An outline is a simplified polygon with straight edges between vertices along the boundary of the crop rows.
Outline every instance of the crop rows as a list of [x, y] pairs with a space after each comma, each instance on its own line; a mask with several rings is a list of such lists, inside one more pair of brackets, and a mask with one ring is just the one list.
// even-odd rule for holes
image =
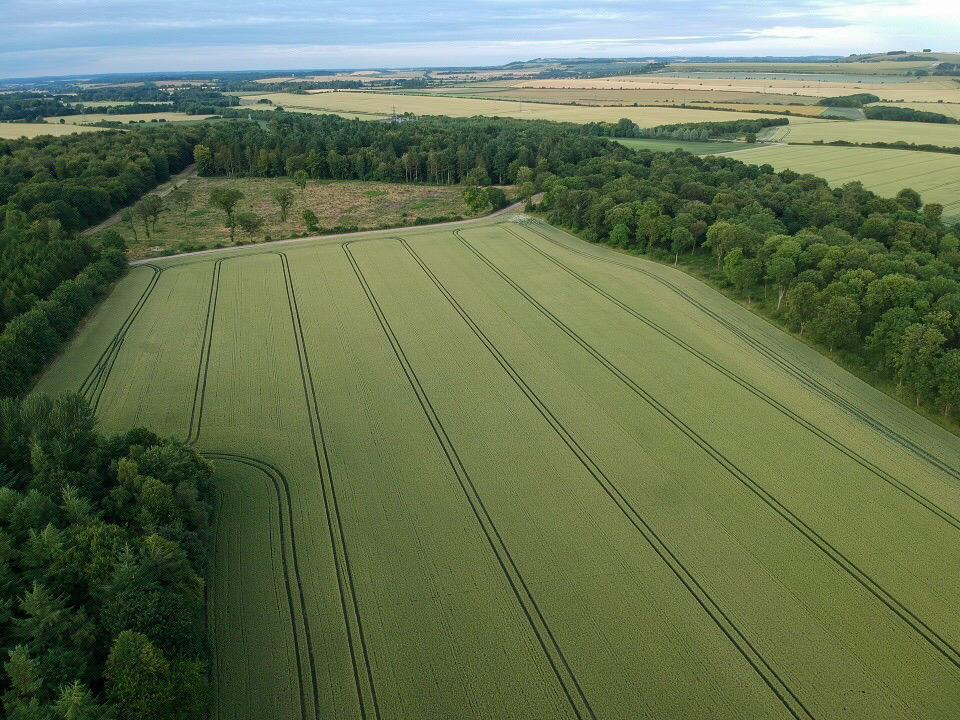
[[[40, 386], [79, 388], [96, 403], [101, 422], [113, 428], [142, 423], [193, 442], [218, 465], [221, 499], [210, 602], [218, 718], [568, 717], [583, 720], [644, 717], [949, 717], [960, 704], [960, 630], [949, 558], [960, 548], [957, 449], [946, 440], [930, 438], [836, 370], [812, 369], [800, 350], [728, 314], [719, 299], [639, 263], [586, 249], [547, 226], [500, 223], [462, 232], [414, 231], [396, 237], [244, 255], [170, 261], [123, 281], [69, 350], [78, 361], [56, 363]], [[781, 450], [789, 466], [769, 466]], [[768, 446], [791, 436], [793, 449]], [[753, 432], [765, 423], [769, 440]]]

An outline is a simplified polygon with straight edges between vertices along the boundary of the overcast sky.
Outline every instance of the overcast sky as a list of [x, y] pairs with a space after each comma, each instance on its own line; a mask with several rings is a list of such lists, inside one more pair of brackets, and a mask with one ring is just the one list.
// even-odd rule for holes
[[911, 49], [960, 50], [960, 0], [751, 0], [487, 0], [459, 2], [432, 0], [270, 0], [222, 0], [215, 2], [181, 0], [0, 0], [0, 77], [146, 71], [384, 67], [493, 64], [545, 56], [726, 55], [804, 55]]

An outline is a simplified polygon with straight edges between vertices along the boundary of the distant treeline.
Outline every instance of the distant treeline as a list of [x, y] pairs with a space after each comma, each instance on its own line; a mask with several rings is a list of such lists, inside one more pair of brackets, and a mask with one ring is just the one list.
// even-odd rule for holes
[[951, 76], [953, 77], [960, 76], [960, 64], [956, 63], [941, 62], [932, 71], [932, 75], [943, 76]]
[[221, 90], [225, 92], [284, 92], [301, 94], [311, 90], [331, 89], [336, 90], [383, 89], [420, 89], [440, 84], [425, 78], [391, 78], [356, 80], [337, 79], [333, 80], [312, 80], [305, 78], [300, 78], [287, 81], [267, 82], [248, 80], [240, 82], [233, 82], [221, 83]]
[[667, 63], [661, 62], [615, 62], [604, 59], [594, 60], [566, 61], [560, 67], [543, 70], [532, 76], [538, 79], [584, 79], [604, 77], [640, 75], [661, 71], [667, 67]]
[[[72, 115], [85, 113], [102, 114], [129, 114], [179, 111], [191, 114], [218, 114], [226, 108], [239, 106], [239, 98], [222, 94], [218, 91], [192, 87], [168, 92], [156, 87], [117, 87], [111, 88], [80, 90], [75, 95], [54, 97], [32, 93], [16, 93], [0, 96], [0, 122], [43, 122], [45, 117]], [[83, 106], [83, 102], [94, 102], [99, 101], [119, 102], [123, 104], [104, 107]]]
[[0, 122], [43, 122], [45, 117], [56, 115], [68, 115], [77, 114], [77, 110], [64, 104], [57, 98], [37, 95], [32, 93], [25, 93], [21, 94], [14, 94], [0, 95]]
[[141, 429], [110, 437], [98, 435], [93, 411], [77, 394], [52, 399], [35, 395], [23, 401], [0, 399], [0, 549], [4, 558], [0, 594], [0, 650], [3, 660], [0, 676], [3, 716], [11, 720], [202, 720], [208, 715], [208, 657], [205, 612], [205, 581], [213, 498], [212, 468], [193, 449]]
[[885, 106], [875, 106], [863, 107], [866, 119], [947, 124], [960, 124], [960, 120], [938, 113], [926, 111], [922, 111], [907, 107]]
[[866, 93], [861, 93], [857, 94], [847, 95], [842, 96], [822, 98], [816, 103], [821, 106], [849, 108], [860, 108], [868, 104], [881, 101], [877, 95]]
[[591, 123], [584, 126], [589, 133], [602, 136], [630, 138], [668, 138], [686, 140], [700, 140], [754, 136], [765, 128], [789, 125], [789, 118], [779, 117], [717, 122], [684, 123], [663, 125], [651, 128], [642, 128], [628, 118], [622, 118], [616, 123]]

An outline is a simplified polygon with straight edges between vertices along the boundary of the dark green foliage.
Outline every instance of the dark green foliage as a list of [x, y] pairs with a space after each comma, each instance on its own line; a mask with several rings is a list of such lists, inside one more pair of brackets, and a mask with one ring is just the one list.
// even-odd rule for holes
[[639, 152], [626, 159], [595, 157], [568, 168], [565, 177], [536, 178], [546, 192], [542, 206], [551, 221], [573, 229], [589, 240], [607, 242], [636, 252], [648, 252], [673, 262], [691, 249], [714, 257], [712, 281], [728, 286], [749, 301], [758, 299], [788, 326], [907, 388], [918, 403], [929, 402], [947, 414], [958, 411], [960, 384], [953, 375], [960, 346], [960, 244], [956, 232], [943, 224], [941, 205], [924, 205], [918, 193], [906, 188], [891, 199], [880, 198], [854, 182], [834, 190], [819, 178], [744, 164], [731, 158], [694, 156], [680, 151], [664, 153]]
[[72, 335], [86, 313], [100, 300], [126, 267], [126, 260], [122, 251], [116, 247], [106, 247], [97, 251], [98, 259], [73, 277], [60, 283], [46, 299], [35, 302], [29, 309], [11, 319], [0, 334], [0, 396], [17, 396], [28, 390], [34, 377]]
[[348, 120], [332, 115], [303, 115], [291, 113], [263, 112], [252, 114], [265, 122], [220, 122], [207, 127], [204, 140], [194, 151], [199, 173], [212, 176], [295, 177], [302, 171], [308, 179], [345, 179], [478, 185], [514, 183], [520, 168], [536, 168], [542, 161], [544, 169], [558, 174], [566, 164], [604, 153], [622, 152], [603, 143], [588, 127], [556, 123], [479, 118], [463, 119], [432, 117], [394, 123]]
[[828, 97], [820, 99], [817, 104], [821, 106], [852, 108], [860, 108], [871, 103], [879, 102], [880, 98], [874, 94], [866, 93], [855, 94], [833, 97]]
[[789, 125], [789, 118], [765, 118], [718, 122], [683, 123], [658, 126], [654, 128], [641, 128], [628, 118], [622, 118], [616, 123], [591, 123], [583, 126], [589, 134], [611, 137], [636, 138], [664, 138], [693, 141], [720, 138], [736, 138], [742, 136], [753, 136], [755, 142], [757, 133], [765, 128]]
[[907, 107], [883, 106], [872, 106], [863, 108], [866, 119], [935, 123], [942, 124], [959, 124], [960, 120], [940, 113], [921, 111]]
[[0, 122], [43, 122], [46, 116], [77, 114], [79, 111], [62, 103], [58, 98], [43, 96], [38, 96], [34, 93], [14, 93], [0, 96]]
[[140, 429], [106, 439], [95, 432], [93, 413], [80, 396], [68, 395], [52, 399], [35, 395], [24, 401], [0, 400], [0, 556], [0, 654], [3, 660], [0, 688], [6, 717], [143, 718], [201, 719], [206, 713], [206, 671], [204, 574], [212, 508], [212, 468], [190, 448]]
[[468, 187], [464, 192], [464, 198], [467, 205], [473, 213], [479, 213], [494, 210], [498, 210], [506, 207], [508, 203], [507, 198], [503, 190], [497, 187]]

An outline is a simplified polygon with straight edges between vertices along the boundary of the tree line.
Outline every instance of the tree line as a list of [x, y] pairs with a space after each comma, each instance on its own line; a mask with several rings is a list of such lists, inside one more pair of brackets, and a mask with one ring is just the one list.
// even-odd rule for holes
[[784, 117], [715, 122], [686, 123], [662, 125], [650, 128], [642, 128], [628, 118], [623, 118], [615, 123], [606, 123], [600, 122], [587, 124], [585, 127], [589, 133], [601, 136], [625, 138], [666, 138], [684, 140], [701, 140], [746, 137], [754, 142], [758, 133], [765, 128], [789, 125], [790, 120]]
[[[45, 118], [53, 116], [66, 116], [89, 113], [96, 114], [137, 114], [178, 111], [190, 114], [219, 114], [227, 108], [239, 106], [239, 98], [223, 94], [219, 91], [199, 88], [189, 88], [167, 91], [154, 87], [82, 89], [66, 98], [52, 95], [38, 95], [34, 93], [12, 93], [0, 96], [0, 122], [44, 122]], [[114, 101], [122, 104], [100, 107], [86, 106], [82, 103], [104, 100]]]
[[78, 394], [49, 398], [35, 394], [22, 401], [0, 399], [0, 694], [5, 718], [16, 720], [198, 720], [207, 716], [208, 707], [204, 577], [208, 553], [213, 496], [212, 467], [190, 447], [138, 428], [115, 436], [98, 435], [92, 410]]
[[947, 124], [959, 124], [960, 120], [940, 113], [926, 111], [922, 111], [907, 107], [902, 107], [878, 105], [863, 108], [866, 119]]
[[640, 150], [624, 161], [609, 157], [587, 158], [564, 177], [537, 174], [534, 183], [546, 192], [542, 205], [550, 221], [569, 228], [587, 239], [677, 262], [682, 258], [717, 284], [728, 287], [749, 302], [758, 302], [779, 322], [880, 377], [892, 381], [918, 405], [929, 405], [947, 416], [958, 417], [960, 398], [960, 226], [944, 223], [942, 205], [924, 204], [917, 193], [906, 188], [894, 198], [882, 198], [864, 189], [858, 181], [833, 189], [822, 179], [789, 171], [777, 173], [771, 166], [750, 166], [728, 157], [698, 157], [679, 151], [662, 155]]

